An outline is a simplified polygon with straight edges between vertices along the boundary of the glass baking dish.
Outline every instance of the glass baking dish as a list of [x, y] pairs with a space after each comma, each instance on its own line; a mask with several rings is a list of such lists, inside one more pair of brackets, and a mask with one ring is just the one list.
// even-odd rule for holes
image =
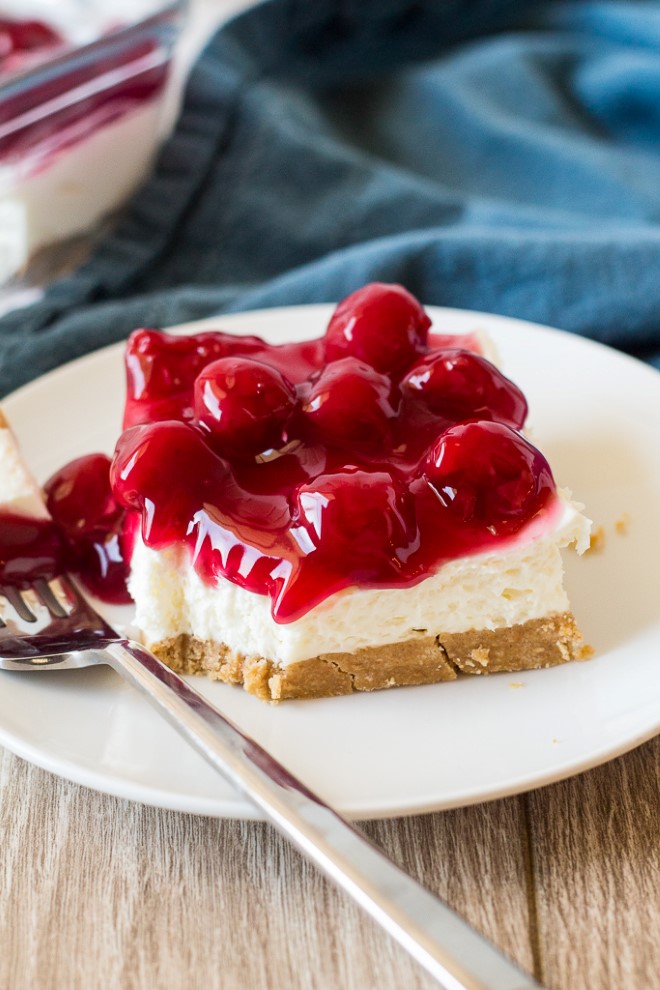
[[[75, 41], [75, 31], [60, 44], [29, 55], [25, 63], [3, 73], [0, 49], [0, 286], [19, 281], [34, 254], [44, 247], [90, 230], [125, 201], [146, 176], [163, 133], [163, 104], [174, 42], [182, 20], [186, 0], [170, 0], [139, 20], [101, 27], [102, 34], [81, 44]], [[12, 12], [0, 3], [0, 18]], [[72, 10], [83, 0], [76, 0], [68, 5]], [[79, 37], [82, 20], [76, 20]], [[119, 5], [112, 4], [114, 17]]]

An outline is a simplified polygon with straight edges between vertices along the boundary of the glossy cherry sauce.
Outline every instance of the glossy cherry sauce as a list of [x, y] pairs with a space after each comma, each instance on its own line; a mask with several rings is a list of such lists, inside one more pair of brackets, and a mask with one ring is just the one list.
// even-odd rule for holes
[[39, 578], [50, 580], [64, 570], [65, 554], [64, 545], [56, 525], [48, 519], [36, 519], [13, 513], [2, 511], [0, 515], [0, 586], [7, 585], [26, 588]]
[[554, 505], [554, 481], [544, 457], [519, 434], [528, 408], [520, 391], [479, 354], [476, 337], [428, 335], [430, 321], [417, 301], [400, 287], [374, 284], [356, 292], [338, 307], [323, 338], [274, 347], [257, 338], [210, 332], [182, 338], [144, 329], [131, 335], [126, 354], [128, 389], [123, 434], [117, 446], [111, 477], [116, 501], [140, 514], [143, 540], [150, 547], [186, 546], [196, 569], [209, 583], [221, 576], [253, 592], [270, 596], [275, 621], [292, 622], [342, 587], [406, 587], [415, 584], [450, 559], [497, 547]]
[[26, 588], [40, 578], [49, 580], [66, 571], [76, 574], [89, 591], [107, 602], [125, 605], [131, 601], [127, 588], [130, 530], [125, 510], [117, 504], [111, 492], [109, 479], [110, 459], [103, 454], [92, 454], [72, 461], [53, 475], [44, 485], [44, 495], [51, 518], [40, 519], [4, 510], [0, 511], [0, 584]]
[[102, 454], [92, 454], [74, 460], [55, 473], [47, 482], [44, 489], [48, 511], [56, 524], [63, 543], [66, 568], [79, 576], [89, 591], [108, 602], [119, 604], [131, 602], [127, 589], [128, 567], [127, 539], [125, 513], [112, 494], [109, 481], [110, 459]]

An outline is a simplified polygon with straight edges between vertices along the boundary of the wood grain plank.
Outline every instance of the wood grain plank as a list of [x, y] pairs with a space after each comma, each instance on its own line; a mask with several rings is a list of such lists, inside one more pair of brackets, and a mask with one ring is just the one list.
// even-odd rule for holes
[[549, 987], [555, 990], [660, 990], [660, 737], [604, 767], [527, 795], [537, 907], [541, 975]]
[[[163, 988], [285, 990], [364, 990], [368, 987], [427, 990], [437, 985], [345, 896], [334, 889], [269, 827], [264, 824], [215, 820], [155, 810], [95, 793], [55, 778], [4, 752], [0, 765], [0, 988], [10, 990], [148, 990]], [[364, 828], [397, 862], [451, 903], [528, 968], [531, 964], [525, 877], [522, 799], [516, 798], [485, 806], [403, 820], [370, 823]]]

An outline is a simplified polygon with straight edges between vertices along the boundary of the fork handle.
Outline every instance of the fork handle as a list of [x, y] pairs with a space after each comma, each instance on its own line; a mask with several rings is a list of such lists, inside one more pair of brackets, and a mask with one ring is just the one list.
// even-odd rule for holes
[[523, 972], [446, 905], [400, 869], [358, 831], [200, 695], [141, 645], [128, 640], [109, 644], [99, 656], [142, 693], [199, 753], [240, 791], [247, 795], [269, 820], [333, 881], [342, 887], [416, 959], [447, 990], [543, 990], [540, 984]]

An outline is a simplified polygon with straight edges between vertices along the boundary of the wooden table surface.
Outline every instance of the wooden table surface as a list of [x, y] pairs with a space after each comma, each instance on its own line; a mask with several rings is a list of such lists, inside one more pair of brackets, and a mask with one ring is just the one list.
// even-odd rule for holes
[[[103, 795], [57, 778], [0, 749], [0, 990], [198, 990], [417, 990], [438, 986], [342, 893], [333, 888], [265, 823], [210, 819], [155, 809]], [[609, 764], [535, 792], [461, 810], [363, 824], [364, 830], [399, 864], [463, 913], [474, 925], [553, 990], [652, 990], [660, 987], [660, 737]]]

